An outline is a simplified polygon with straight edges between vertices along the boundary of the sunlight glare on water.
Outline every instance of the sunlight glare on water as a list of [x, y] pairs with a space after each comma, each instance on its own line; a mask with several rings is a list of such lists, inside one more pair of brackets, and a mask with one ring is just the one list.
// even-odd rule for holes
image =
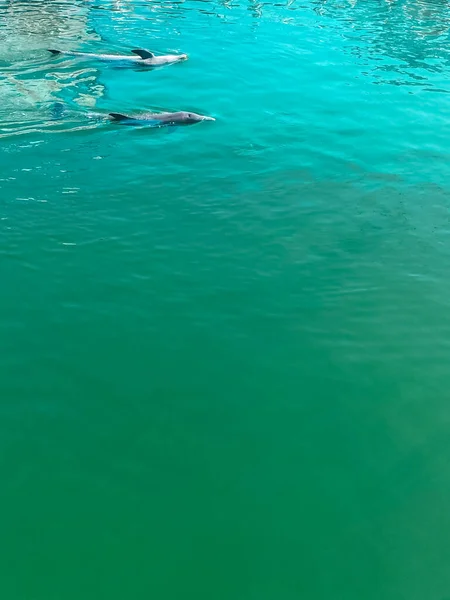
[[[448, 128], [450, 7], [444, 0], [259, 0], [107, 1], [0, 0], [0, 268], [1, 276], [0, 450], [2, 483], [1, 595], [8, 600], [114, 600], [155, 598], [166, 600], [449, 600], [450, 415], [447, 405], [450, 387], [449, 235], [450, 152]], [[158, 53], [188, 53], [188, 61], [155, 71], [49, 54], [47, 48], [128, 54], [136, 47]], [[213, 116], [217, 121], [179, 128], [137, 128], [109, 122], [108, 112], [184, 111]]]

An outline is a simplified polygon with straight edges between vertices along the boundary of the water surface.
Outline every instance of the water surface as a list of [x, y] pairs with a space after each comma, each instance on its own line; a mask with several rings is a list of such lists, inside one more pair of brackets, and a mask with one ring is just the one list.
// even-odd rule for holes
[[[450, 9], [446, 1], [395, 0], [258, 2], [254, 0], [163, 2], [0, 1], [0, 269], [1, 279], [0, 446], [2, 486], [0, 577], [3, 596], [9, 600], [189, 599], [202, 600], [447, 600], [450, 596], [450, 552], [449, 270], [450, 149], [448, 135]], [[47, 48], [124, 52], [140, 46], [159, 52], [188, 52], [190, 61], [150, 72], [48, 55]], [[106, 122], [108, 111], [189, 110], [214, 116], [217, 122], [176, 129], [133, 129]]]

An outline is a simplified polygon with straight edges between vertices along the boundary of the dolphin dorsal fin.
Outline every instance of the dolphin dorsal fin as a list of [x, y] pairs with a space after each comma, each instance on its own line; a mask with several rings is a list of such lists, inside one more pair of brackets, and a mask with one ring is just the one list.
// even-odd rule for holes
[[130, 117], [127, 115], [120, 113], [116, 113], [112, 112], [114, 113], [109, 113], [109, 115], [113, 120], [120, 121], [130, 120]]
[[155, 55], [151, 52], [147, 50], [143, 49], [133, 49], [132, 52], [133, 53], [139, 56], [143, 59], [146, 59], [153, 58]]

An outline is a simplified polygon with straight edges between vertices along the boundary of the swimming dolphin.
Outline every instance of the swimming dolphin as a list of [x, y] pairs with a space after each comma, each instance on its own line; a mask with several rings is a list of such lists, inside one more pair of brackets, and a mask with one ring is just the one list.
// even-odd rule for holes
[[150, 51], [143, 49], [135, 49], [131, 51], [137, 56], [106, 54], [99, 54], [49, 49], [48, 51], [55, 55], [63, 54], [64, 55], [84, 58], [89, 59], [93, 59], [110, 62], [126, 62], [141, 66], [152, 67], [156, 67], [168, 65], [188, 59], [188, 54], [172, 54], [156, 56]]
[[215, 118], [201, 115], [191, 112], [183, 111], [179, 112], [144, 113], [135, 115], [128, 115], [120, 113], [109, 113], [109, 116], [115, 121], [124, 122], [129, 124], [140, 125], [147, 124], [155, 126], [165, 126], [186, 125], [190, 125], [198, 123], [202, 121], [215, 121]]

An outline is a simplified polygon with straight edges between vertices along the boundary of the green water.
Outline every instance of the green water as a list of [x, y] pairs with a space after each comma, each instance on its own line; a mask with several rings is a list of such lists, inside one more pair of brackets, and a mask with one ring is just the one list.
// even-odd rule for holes
[[[447, 600], [450, 596], [450, 276], [449, 4], [443, 1], [311, 0], [269, 3], [254, 0], [162, 2], [0, 1], [0, 452], [1, 496], [0, 594], [6, 600]], [[151, 72], [49, 56], [46, 47], [124, 53], [135, 47], [190, 54], [188, 62]], [[191, 110], [216, 117], [216, 122], [178, 129], [141, 129], [107, 123], [105, 113], [156, 110]]]

